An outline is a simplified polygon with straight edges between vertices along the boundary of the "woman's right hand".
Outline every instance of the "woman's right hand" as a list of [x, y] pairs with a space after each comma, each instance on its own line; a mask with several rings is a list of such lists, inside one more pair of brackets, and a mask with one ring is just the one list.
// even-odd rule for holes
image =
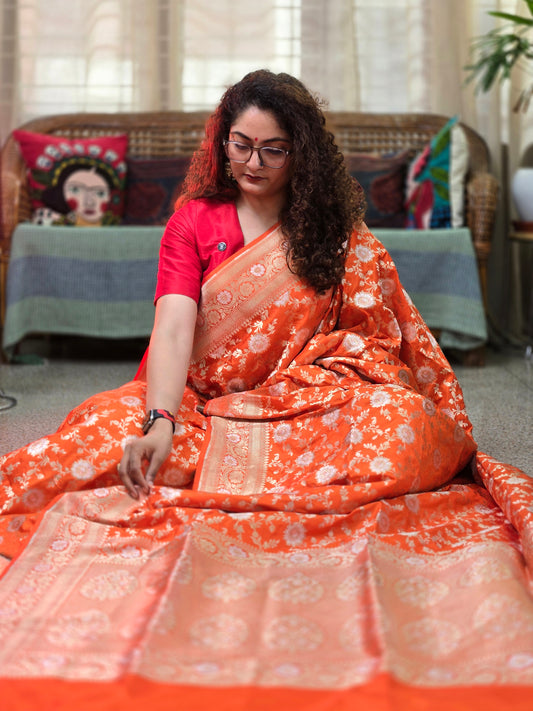
[[[149, 346], [146, 368], [147, 389], [145, 407], [147, 411], [154, 409], [163, 409], [173, 413], [178, 411], [183, 396], [192, 349], [197, 313], [197, 304], [192, 298], [178, 294], [167, 294], [157, 299], [155, 319]], [[173, 423], [162, 416], [154, 421], [146, 435], [127, 444], [118, 467], [118, 473], [129, 495], [138, 500], [141, 493], [149, 494], [157, 472], [171, 451], [173, 436]]]
[[170, 453], [172, 446], [173, 429], [171, 422], [163, 418], [159, 418], [155, 421], [147, 434], [142, 437], [129, 441], [124, 450], [124, 453], [118, 466], [118, 473], [129, 495], [135, 499], [139, 499], [140, 493], [149, 494], [157, 472]]

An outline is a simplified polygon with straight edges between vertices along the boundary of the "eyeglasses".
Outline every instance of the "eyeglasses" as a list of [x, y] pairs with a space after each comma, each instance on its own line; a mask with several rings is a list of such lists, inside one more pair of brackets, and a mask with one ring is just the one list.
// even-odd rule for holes
[[270, 168], [279, 169], [285, 165], [287, 156], [293, 152], [281, 148], [268, 146], [258, 147], [254, 147], [240, 142], [228, 140], [224, 140], [223, 143], [227, 157], [232, 161], [239, 163], [246, 163], [251, 159], [253, 151], [257, 151], [261, 166]]

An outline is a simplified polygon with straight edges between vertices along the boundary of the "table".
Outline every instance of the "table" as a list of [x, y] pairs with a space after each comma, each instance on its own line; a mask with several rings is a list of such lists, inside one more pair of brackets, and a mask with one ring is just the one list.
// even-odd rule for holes
[[[50, 227], [21, 223], [14, 232], [7, 284], [7, 304], [2, 347], [7, 355], [24, 336], [34, 333], [70, 334], [106, 338], [125, 338], [146, 337], [150, 334], [154, 315], [153, 297], [155, 290], [159, 245], [163, 227]], [[429, 327], [439, 332], [442, 347], [468, 351], [481, 347], [487, 341], [487, 330], [475, 254], [469, 229], [461, 228], [437, 230], [374, 230], [395, 261], [401, 280]]]

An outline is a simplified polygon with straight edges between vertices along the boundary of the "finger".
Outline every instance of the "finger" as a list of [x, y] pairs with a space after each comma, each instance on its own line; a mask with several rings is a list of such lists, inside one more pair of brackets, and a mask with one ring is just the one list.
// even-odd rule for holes
[[137, 488], [138, 491], [142, 491], [146, 494], [148, 494], [150, 490], [149, 486], [144, 475], [141, 462], [135, 462], [135, 464], [131, 466], [128, 471], [129, 477], [133, 483]]
[[142, 455], [137, 452], [135, 447], [130, 447], [125, 453], [119, 465], [118, 469], [119, 475], [128, 492], [133, 498], [138, 499], [141, 490], [146, 492], [149, 490], [142, 471]]
[[137, 499], [139, 498], [139, 490], [134, 484], [129, 475], [125, 470], [124, 466], [121, 462], [118, 467], [118, 472], [121, 480], [125, 487], [127, 492], [132, 498]]
[[146, 474], [146, 480], [149, 487], [153, 485], [155, 478], [160, 467], [164, 460], [163, 458], [154, 454], [151, 458]]

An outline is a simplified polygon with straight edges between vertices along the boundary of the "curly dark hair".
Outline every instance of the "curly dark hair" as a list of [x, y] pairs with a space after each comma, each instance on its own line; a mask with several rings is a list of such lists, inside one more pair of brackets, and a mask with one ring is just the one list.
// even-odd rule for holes
[[242, 113], [252, 106], [273, 114], [281, 128], [289, 134], [292, 143], [291, 174], [287, 190], [287, 199], [280, 215], [287, 260], [291, 270], [320, 293], [340, 283], [343, 276], [347, 241], [355, 225], [363, 218], [365, 206], [364, 195], [358, 183], [349, 175], [342, 155], [335, 143], [333, 135], [326, 127], [326, 120], [319, 100], [297, 79], [285, 73], [276, 74], [264, 69], [251, 72], [225, 92], [219, 105], [206, 124], [206, 137], [200, 149], [194, 154], [176, 208], [193, 199], [209, 197], [224, 200], [235, 200], [239, 191], [226, 169], [227, 160], [223, 147], [223, 140], [228, 138], [231, 127]]

